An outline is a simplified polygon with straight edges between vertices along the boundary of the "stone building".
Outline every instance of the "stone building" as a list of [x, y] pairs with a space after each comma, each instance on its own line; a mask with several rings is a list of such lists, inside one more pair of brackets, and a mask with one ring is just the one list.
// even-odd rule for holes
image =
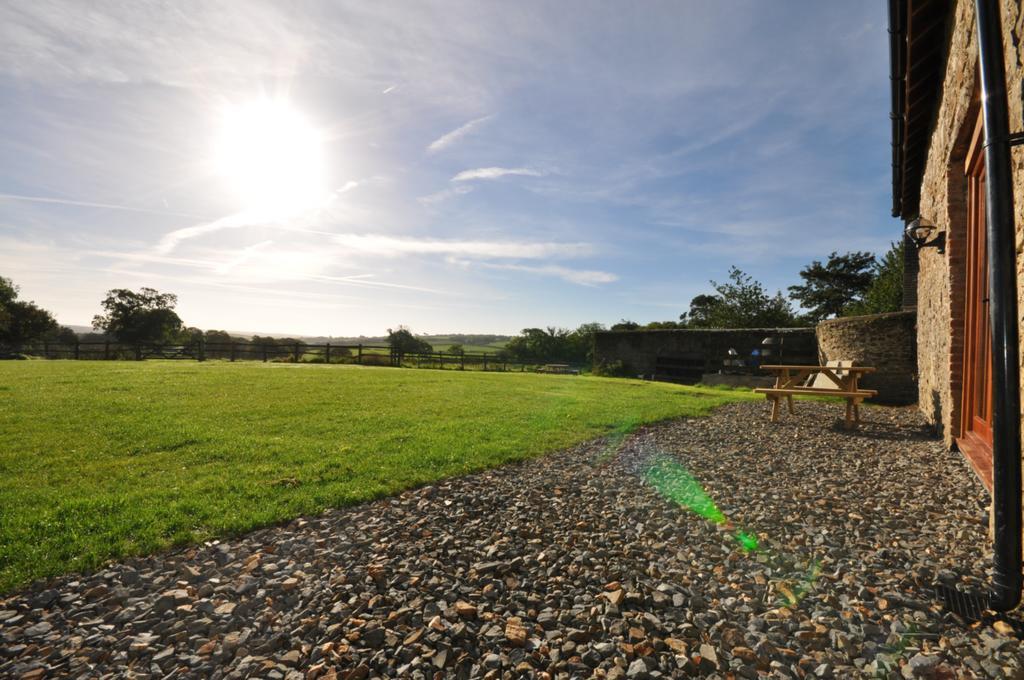
[[[910, 225], [935, 228], [918, 232], [916, 301], [919, 407], [941, 433], [947, 445], [960, 448], [988, 487], [992, 487], [992, 380], [986, 248], [986, 172], [979, 69], [979, 42], [975, 0], [890, 0], [893, 168], [893, 215]], [[1011, 132], [1024, 128], [1024, 12], [1018, 0], [995, 0], [992, 4], [1000, 17]], [[1024, 236], [1024, 152], [1012, 151], [1012, 173], [1018, 280]], [[1017, 299], [1024, 293], [1018, 284]]]

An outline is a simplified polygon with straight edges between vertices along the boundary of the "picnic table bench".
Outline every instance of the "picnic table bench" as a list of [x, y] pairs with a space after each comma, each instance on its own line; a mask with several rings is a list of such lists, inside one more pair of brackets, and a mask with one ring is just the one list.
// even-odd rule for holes
[[859, 412], [859, 404], [866, 398], [876, 396], [878, 391], [860, 388], [857, 383], [863, 374], [874, 372], [876, 368], [859, 366], [844, 366], [842, 362], [829, 362], [829, 365], [821, 366], [793, 365], [762, 365], [761, 369], [775, 374], [775, 385], [770, 388], [755, 388], [753, 392], [763, 394], [772, 402], [771, 421], [777, 422], [782, 398], [786, 398], [790, 414], [794, 413], [793, 396], [829, 396], [840, 397], [846, 399], [845, 429], [851, 429], [860, 423]]

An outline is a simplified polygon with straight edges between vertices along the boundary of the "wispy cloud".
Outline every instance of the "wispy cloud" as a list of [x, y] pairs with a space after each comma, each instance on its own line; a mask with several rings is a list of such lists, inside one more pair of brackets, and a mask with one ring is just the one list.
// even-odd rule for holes
[[445, 149], [468, 134], [475, 128], [494, 117], [493, 115], [487, 115], [470, 121], [436, 139], [428, 145], [427, 151], [433, 153]]
[[424, 196], [418, 198], [417, 200], [424, 205], [433, 205], [444, 201], [455, 196], [467, 194], [473, 191], [473, 186], [462, 184], [449, 188]]
[[492, 269], [515, 271], [559, 278], [568, 282], [585, 286], [594, 286], [611, 283], [619, 280], [618, 274], [597, 270], [582, 270], [569, 268], [558, 265], [530, 265], [485, 263], [480, 265]]
[[507, 175], [520, 176], [527, 176], [540, 177], [546, 173], [536, 170], [522, 167], [518, 168], [487, 167], [462, 171], [453, 177], [451, 181], [456, 182], [460, 182], [478, 180], [488, 180], [497, 179]]
[[219, 219], [182, 228], [169, 232], [162, 237], [156, 247], [157, 253], [166, 254], [171, 252], [183, 241], [227, 229], [236, 229], [254, 225], [260, 223], [250, 213], [240, 212]]
[[333, 239], [336, 243], [352, 251], [381, 256], [396, 256], [416, 254], [430, 254], [482, 259], [536, 259], [581, 257], [592, 254], [595, 249], [589, 244], [581, 243], [529, 242], [514, 242], [420, 239], [379, 235], [338, 234]]
[[[438, 294], [449, 294], [439, 289], [377, 280], [375, 274], [367, 273], [338, 276], [318, 273], [330, 260], [330, 254], [319, 251], [300, 250], [267, 252], [267, 248], [272, 242], [267, 241], [248, 248], [233, 258], [225, 261], [172, 257], [136, 252], [91, 250], [84, 254], [126, 263], [166, 264], [208, 271], [237, 280], [266, 282], [283, 281], [302, 281], [323, 282], [365, 288], [386, 288]], [[248, 266], [238, 267], [245, 262]], [[157, 273], [146, 271], [148, 275]]]
[[6, 200], [46, 204], [62, 205], [76, 207], [92, 208], [106, 210], [112, 210], [181, 217], [186, 217], [192, 219], [202, 219], [201, 217], [193, 214], [151, 209], [126, 205], [95, 202], [40, 196], [33, 196], [5, 193], [0, 193], [0, 200]]

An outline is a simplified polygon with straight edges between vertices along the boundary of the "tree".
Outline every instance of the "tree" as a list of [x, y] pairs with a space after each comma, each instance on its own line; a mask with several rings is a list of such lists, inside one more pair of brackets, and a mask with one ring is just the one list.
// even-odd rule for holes
[[[670, 330], [683, 329], [687, 328], [687, 324], [683, 321], [663, 320], [665, 321], [654, 321], [650, 322], [644, 326], [644, 329], [651, 330]], [[681, 317], [685, 317], [685, 312]]]
[[567, 359], [567, 339], [570, 332], [566, 329], [550, 327], [545, 329], [533, 328], [523, 329], [520, 335], [513, 338], [506, 344], [506, 350], [511, 358], [519, 362], [560, 361]]
[[906, 241], [902, 238], [899, 242], [891, 244], [890, 250], [875, 264], [872, 281], [862, 300], [848, 306], [843, 311], [844, 316], [872, 314], [900, 311], [903, 305], [904, 263]]
[[595, 333], [606, 330], [605, 325], [595, 322], [582, 324], [567, 336], [567, 345], [565, 353], [566, 359], [573, 363], [592, 363], [593, 355], [595, 340]]
[[57, 342], [63, 344], [68, 344], [72, 345], [78, 343], [78, 337], [74, 330], [65, 326], [61, 326], [49, 335]]
[[721, 284], [710, 281], [717, 294], [711, 295], [698, 295], [691, 302], [691, 310], [680, 317], [691, 328], [732, 328], [791, 327], [800, 323], [788, 301], [780, 291], [771, 297], [759, 282], [733, 265], [729, 272], [729, 281]]
[[690, 303], [690, 310], [680, 315], [680, 320], [688, 323], [688, 325], [696, 327], [708, 327], [712, 325], [723, 301], [718, 295], [701, 294], [694, 297]]
[[460, 343], [454, 343], [448, 346], [447, 352], [448, 354], [457, 355], [462, 355], [465, 353], [464, 346]]
[[409, 354], [422, 354], [431, 353], [433, 350], [432, 346], [424, 340], [415, 336], [408, 327], [402, 326], [398, 326], [396, 330], [388, 329], [388, 343], [392, 352], [400, 355]]
[[798, 302], [803, 308], [808, 310], [808, 316], [811, 321], [817, 321], [839, 315], [847, 305], [859, 303], [871, 285], [874, 275], [875, 257], [871, 252], [857, 251], [842, 255], [832, 252], [825, 264], [815, 260], [798, 274], [806, 283], [789, 287], [790, 297]]
[[37, 306], [34, 302], [18, 300], [19, 290], [10, 278], [0, 277], [0, 342], [7, 344], [16, 344], [33, 341], [56, 335], [61, 330], [51, 313]]
[[105, 313], [94, 317], [92, 326], [113, 335], [118, 342], [131, 343], [163, 343], [172, 342], [177, 339], [183, 326], [181, 319], [174, 311], [177, 301], [176, 295], [168, 293], [161, 293], [154, 289], [143, 287], [137, 292], [126, 289], [111, 289], [102, 303]]
[[615, 331], [625, 331], [636, 330], [640, 328], [640, 324], [631, 320], [621, 319], [620, 322], [616, 323], [611, 326], [610, 330]]

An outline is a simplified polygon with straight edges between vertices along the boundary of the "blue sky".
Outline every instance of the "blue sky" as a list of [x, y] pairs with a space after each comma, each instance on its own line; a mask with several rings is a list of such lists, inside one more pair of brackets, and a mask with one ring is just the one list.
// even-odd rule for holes
[[797, 282], [800, 267], [835, 250], [884, 251], [900, 231], [889, 215], [888, 79], [884, 2], [473, 2], [123, 3], [36, 2], [0, 4], [0, 272], [66, 324], [88, 324], [107, 288], [150, 286], [179, 294], [179, 313], [188, 325], [246, 331], [335, 335], [377, 334], [400, 323], [418, 332], [517, 332], [522, 327], [675, 318], [734, 263], [774, 290]]

